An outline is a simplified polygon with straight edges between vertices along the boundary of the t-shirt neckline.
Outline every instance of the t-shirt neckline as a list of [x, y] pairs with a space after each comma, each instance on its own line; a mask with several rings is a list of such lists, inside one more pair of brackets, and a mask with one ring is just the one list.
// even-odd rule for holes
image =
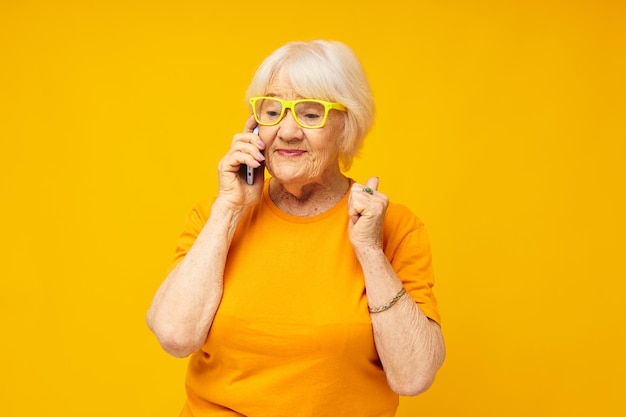
[[340, 210], [344, 209], [346, 217], [348, 216], [347, 211], [348, 198], [351, 187], [354, 182], [352, 178], [349, 178], [349, 185], [348, 190], [342, 198], [333, 206], [327, 210], [319, 214], [312, 216], [297, 216], [289, 214], [280, 209], [272, 200], [269, 194], [269, 184], [271, 177], [265, 180], [263, 192], [263, 203], [270, 209], [273, 214], [282, 219], [294, 223], [312, 223], [320, 221], [335, 214]]

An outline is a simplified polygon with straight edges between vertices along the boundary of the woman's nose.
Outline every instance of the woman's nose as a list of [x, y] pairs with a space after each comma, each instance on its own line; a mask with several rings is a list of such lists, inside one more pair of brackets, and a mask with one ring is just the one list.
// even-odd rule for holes
[[302, 127], [295, 121], [293, 112], [289, 109], [287, 109], [283, 118], [278, 125], [279, 126], [278, 135], [281, 139], [285, 141], [300, 140], [303, 136]]

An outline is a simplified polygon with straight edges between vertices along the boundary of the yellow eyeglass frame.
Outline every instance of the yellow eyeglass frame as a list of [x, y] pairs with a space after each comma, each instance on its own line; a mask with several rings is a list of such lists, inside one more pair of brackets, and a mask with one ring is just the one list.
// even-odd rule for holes
[[[278, 124], [284, 118], [286, 110], [290, 109], [295, 122], [301, 127], [309, 129], [315, 129], [322, 128], [326, 123], [329, 111], [333, 109], [346, 112], [347, 108], [343, 105], [337, 102], [329, 102], [321, 100], [313, 99], [284, 100], [279, 98], [262, 96], [263, 97], [254, 97], [250, 98], [250, 102], [256, 122], [260, 125], [265, 126], [273, 126]], [[306, 125], [300, 122], [297, 117], [294, 108], [296, 105], [304, 102], [314, 102], [323, 105], [324, 109], [324, 117], [319, 125], [311, 126]], [[277, 120], [271, 123], [261, 122], [257, 114], [256, 103], [260, 100], [273, 100], [279, 102], [281, 105], [281, 113]]]

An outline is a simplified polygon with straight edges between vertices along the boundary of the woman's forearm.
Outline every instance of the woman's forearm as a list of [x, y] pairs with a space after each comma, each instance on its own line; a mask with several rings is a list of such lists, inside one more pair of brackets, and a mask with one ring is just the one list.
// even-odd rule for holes
[[[438, 370], [442, 364], [445, 356], [445, 346], [439, 325], [426, 317], [409, 295], [405, 294], [390, 308], [382, 312], [370, 314], [372, 322], [376, 348], [384, 368], [390, 387], [399, 395], [416, 395], [424, 391], [431, 385]], [[402, 288], [402, 283], [381, 250], [371, 249], [357, 254], [363, 268], [369, 307], [373, 308], [387, 304]]]
[[164, 350], [176, 357], [184, 357], [200, 349], [206, 339], [214, 317], [220, 303], [223, 290], [223, 271], [231, 240], [242, 213], [232, 210], [216, 201], [212, 208], [210, 216], [188, 253], [168, 275], [157, 291], [147, 315], [148, 326], [156, 336]]

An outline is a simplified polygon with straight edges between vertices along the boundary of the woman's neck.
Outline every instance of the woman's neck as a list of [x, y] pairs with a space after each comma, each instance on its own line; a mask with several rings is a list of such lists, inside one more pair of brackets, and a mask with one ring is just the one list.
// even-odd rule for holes
[[322, 183], [310, 183], [303, 185], [295, 185], [283, 184], [273, 177], [270, 181], [269, 188], [269, 193], [270, 197], [276, 206], [288, 214], [303, 217], [308, 217], [320, 214], [328, 210], [334, 206], [342, 199], [349, 189], [349, 179], [340, 173], [338, 175]]

